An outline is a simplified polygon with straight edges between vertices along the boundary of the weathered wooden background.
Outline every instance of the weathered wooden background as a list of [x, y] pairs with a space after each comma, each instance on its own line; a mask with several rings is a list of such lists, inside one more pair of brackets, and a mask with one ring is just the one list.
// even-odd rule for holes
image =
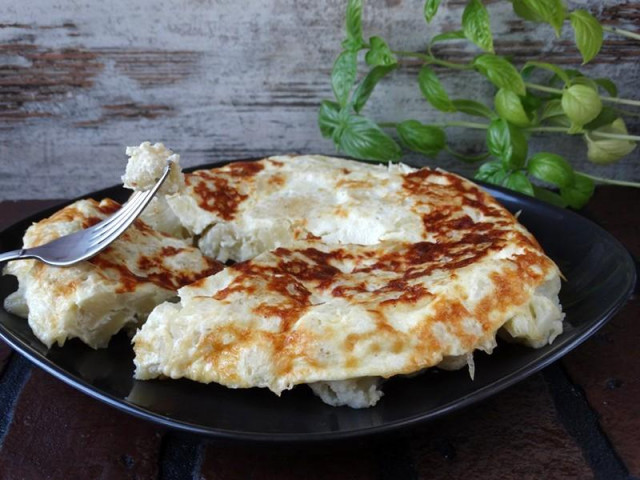
[[[331, 143], [321, 138], [315, 122], [319, 100], [331, 97], [329, 72], [342, 38], [345, 1], [282, 0], [243, 2], [235, 0], [30, 0], [0, 1], [0, 199], [68, 197], [117, 183], [125, 165], [124, 147], [146, 140], [162, 141], [182, 155], [183, 165], [288, 152], [335, 152]], [[444, 28], [457, 27], [465, 0], [445, 0], [436, 21], [428, 27], [422, 17], [422, 0], [371, 0], [365, 4], [364, 36], [383, 35], [395, 49], [422, 49], [429, 37]], [[549, 27], [519, 22], [507, 1], [485, 1], [491, 13], [497, 53], [513, 55], [519, 63], [535, 58], [577, 67], [581, 61], [568, 27], [558, 41]], [[390, 121], [411, 117], [427, 121], [438, 117], [420, 96], [415, 81], [416, 67], [408, 66], [380, 85], [367, 108], [374, 117]], [[619, 84], [622, 97], [638, 98], [640, 43], [609, 35], [596, 64], [587, 66], [584, 72], [613, 77]], [[637, 151], [615, 166], [595, 168], [586, 162], [586, 150], [580, 138], [559, 141], [556, 135], [536, 138], [536, 150], [553, 150], [570, 158], [576, 167], [603, 176], [640, 180], [640, 155]], [[573, 8], [589, 8], [606, 24], [640, 31], [638, 1], [585, 1], [570, 2]], [[488, 101], [494, 89], [477, 75], [442, 74], [451, 95]], [[452, 131], [462, 150], [471, 149], [482, 132]], [[448, 47], [439, 50], [443, 56], [459, 60], [473, 56], [474, 50]], [[443, 155], [436, 160], [417, 159], [467, 173], [464, 165]], [[633, 134], [640, 132], [640, 121], [627, 122]]]

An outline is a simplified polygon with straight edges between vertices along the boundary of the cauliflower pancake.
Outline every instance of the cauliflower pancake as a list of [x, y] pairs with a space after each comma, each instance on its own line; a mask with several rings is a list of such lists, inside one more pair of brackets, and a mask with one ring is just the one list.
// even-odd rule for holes
[[404, 176], [414, 170], [400, 163], [387, 166], [367, 164], [335, 158], [308, 155], [272, 157], [258, 162], [237, 162], [212, 170], [199, 170], [185, 176], [187, 188], [180, 194], [167, 197], [168, 202], [185, 227], [194, 235], [200, 235], [199, 246], [204, 253], [224, 262], [228, 260], [239, 261], [250, 259], [263, 252], [287, 245], [297, 240], [316, 239], [326, 244], [376, 244], [382, 241], [402, 241], [415, 242], [424, 240], [422, 210], [419, 204], [420, 198], [411, 191], [411, 185], [420, 183]]
[[[221, 270], [221, 264], [202, 255], [200, 251], [183, 240], [154, 231], [142, 221], [137, 220], [121, 236], [102, 252], [91, 259], [66, 268], [53, 267], [35, 260], [22, 260], [11, 262], [5, 267], [4, 273], [14, 275], [18, 278], [20, 288], [5, 299], [5, 308], [14, 314], [27, 318], [34, 333], [48, 347], [55, 343], [63, 345], [67, 339], [77, 337], [93, 348], [106, 346], [111, 336], [127, 325], [137, 326], [156, 305], [176, 295], [177, 288]], [[50, 217], [32, 225], [24, 235], [24, 247], [34, 247], [95, 224], [117, 211], [121, 206], [113, 200], [107, 199], [97, 202], [93, 200], [80, 200], [62, 209]]]
[[[418, 170], [403, 165], [381, 166], [319, 156], [282, 156], [186, 174], [186, 190], [166, 199], [189, 232], [200, 237], [200, 249], [220, 260], [239, 261], [220, 272], [179, 289], [180, 303], [164, 303], [155, 308], [134, 338], [136, 378], [185, 377], [202, 383], [215, 382], [234, 388], [265, 387], [277, 393], [306, 382], [328, 403], [369, 406], [379, 399], [375, 378], [414, 373], [434, 365], [452, 369], [467, 364], [474, 350], [492, 351], [498, 331], [535, 348], [548, 344], [562, 331], [562, 312], [558, 299], [559, 271], [531, 235], [507, 210], [475, 184], [451, 173], [425, 168]], [[335, 401], [342, 390], [357, 400]], [[365, 397], [355, 390], [359, 381], [369, 393]]]

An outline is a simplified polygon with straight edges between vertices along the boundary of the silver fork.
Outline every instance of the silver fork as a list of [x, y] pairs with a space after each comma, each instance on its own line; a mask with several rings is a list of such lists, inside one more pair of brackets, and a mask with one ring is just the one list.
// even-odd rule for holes
[[53, 266], [69, 266], [92, 257], [101, 251], [118, 238], [141, 213], [156, 193], [170, 172], [173, 162], [167, 160], [167, 165], [162, 175], [153, 188], [144, 192], [135, 191], [115, 214], [90, 227], [59, 238], [41, 246], [0, 253], [0, 263], [6, 261], [31, 258], [35, 258]]

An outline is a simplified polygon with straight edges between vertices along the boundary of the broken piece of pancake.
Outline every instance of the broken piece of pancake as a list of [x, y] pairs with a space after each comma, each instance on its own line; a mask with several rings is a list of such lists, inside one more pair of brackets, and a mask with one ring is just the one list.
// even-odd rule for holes
[[[35, 335], [49, 348], [55, 343], [61, 346], [70, 338], [78, 338], [93, 348], [105, 347], [111, 337], [125, 326], [137, 327], [155, 306], [175, 296], [178, 288], [221, 270], [221, 264], [202, 255], [200, 251], [184, 241], [155, 231], [141, 220], [136, 220], [123, 234], [101, 253], [87, 261], [65, 268], [53, 267], [36, 260], [21, 260], [9, 262], [3, 272], [18, 277], [19, 289], [5, 299], [5, 308], [12, 313], [27, 318]], [[98, 223], [118, 210], [121, 206], [113, 200], [107, 199], [97, 202], [93, 200], [80, 200], [62, 209], [50, 217], [32, 225], [26, 232], [23, 240], [25, 247], [34, 247]]]

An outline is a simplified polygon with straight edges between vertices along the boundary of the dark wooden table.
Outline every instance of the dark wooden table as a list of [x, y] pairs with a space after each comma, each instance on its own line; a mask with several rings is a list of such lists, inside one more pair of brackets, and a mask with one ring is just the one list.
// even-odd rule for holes
[[[366, 440], [307, 448], [245, 446], [212, 441], [164, 429], [117, 411], [58, 381], [0, 343], [0, 479], [189, 479], [292, 479], [408, 479], [423, 478], [446, 479], [462, 478], [515, 479], [598, 478], [603, 479], [640, 478], [640, 303], [635, 295], [621, 312], [600, 331], [563, 360], [486, 401], [440, 420], [376, 442]], [[585, 213], [621, 240], [636, 257], [640, 256], [639, 190], [608, 187], [599, 189]], [[0, 202], [0, 228], [52, 203], [48, 201]]]

